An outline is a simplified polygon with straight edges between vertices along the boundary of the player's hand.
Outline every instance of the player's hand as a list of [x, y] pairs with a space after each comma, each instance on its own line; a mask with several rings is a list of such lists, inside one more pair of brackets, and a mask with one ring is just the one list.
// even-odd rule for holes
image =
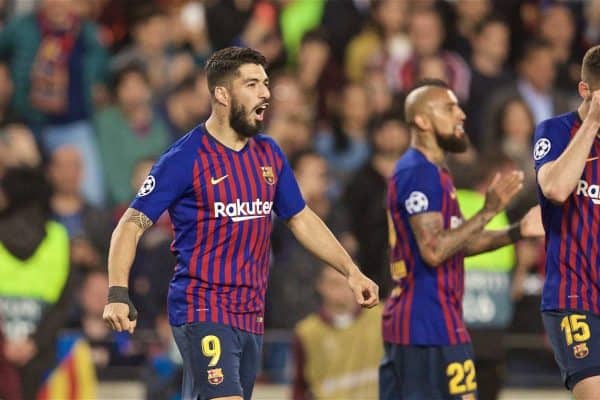
[[379, 303], [379, 287], [371, 280], [359, 271], [348, 276], [348, 283], [355, 296], [357, 303], [363, 307], [367, 308], [371, 308], [375, 306]]
[[494, 215], [503, 210], [506, 206], [521, 189], [523, 184], [524, 175], [522, 171], [512, 171], [512, 172], [504, 174], [497, 173], [487, 190], [485, 200], [484, 211], [492, 213]]
[[589, 109], [587, 114], [586, 119], [589, 118], [593, 120], [593, 121], [600, 122], [600, 90], [595, 90], [591, 95], [591, 100]]
[[541, 212], [541, 207], [537, 205], [532, 207], [520, 221], [520, 226], [521, 236], [525, 238], [541, 237], [544, 236], [545, 232], [542, 221]]
[[118, 332], [127, 331], [132, 334], [133, 334], [138, 320], [130, 320], [129, 317], [130, 310], [128, 304], [124, 303], [110, 303], [105, 306], [103, 314], [103, 318], [110, 328]]

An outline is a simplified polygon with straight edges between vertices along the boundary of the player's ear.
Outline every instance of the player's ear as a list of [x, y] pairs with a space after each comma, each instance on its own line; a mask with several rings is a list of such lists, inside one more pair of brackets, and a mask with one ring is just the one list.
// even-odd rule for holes
[[230, 100], [229, 92], [226, 87], [222, 86], [216, 86], [214, 90], [214, 96], [217, 102], [224, 106], [228, 106], [230, 101], [229, 98]]
[[591, 96], [591, 91], [588, 84], [587, 83], [583, 81], [579, 81], [578, 86], [578, 92], [581, 98], [585, 100], [586, 99]]
[[431, 123], [430, 119], [426, 116], [420, 113], [415, 115], [414, 120], [414, 124], [421, 130], [430, 130], [431, 128]]

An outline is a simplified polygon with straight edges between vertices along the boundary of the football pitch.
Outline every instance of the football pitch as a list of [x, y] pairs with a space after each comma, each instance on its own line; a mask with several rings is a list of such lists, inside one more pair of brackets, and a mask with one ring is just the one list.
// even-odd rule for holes
[[[104, 382], [100, 384], [98, 395], [98, 399], [115, 400], [125, 399], [130, 400], [141, 399], [145, 398], [142, 387], [139, 383], [131, 382]], [[571, 397], [567, 391], [559, 388], [555, 389], [507, 389], [503, 390], [500, 400], [570, 400]], [[270, 385], [258, 384], [255, 388], [253, 398], [255, 400], [283, 400], [290, 399], [289, 391], [291, 387], [284, 385]], [[378, 400], [376, 399], [362, 399], [365, 400]], [[345, 400], [343, 399], [330, 399], [333, 400]]]

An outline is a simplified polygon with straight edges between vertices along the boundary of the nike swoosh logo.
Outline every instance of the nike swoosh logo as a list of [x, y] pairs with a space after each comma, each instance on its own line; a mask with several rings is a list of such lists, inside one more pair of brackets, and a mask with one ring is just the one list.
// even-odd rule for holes
[[221, 182], [227, 178], [228, 176], [229, 175], [225, 175], [221, 177], [216, 179], [213, 177], [211, 177], [211, 184], [214, 185], [215, 185]]
[[587, 162], [590, 162], [598, 159], [600, 157], [591, 157], [593, 158], [589, 158], [585, 161]]

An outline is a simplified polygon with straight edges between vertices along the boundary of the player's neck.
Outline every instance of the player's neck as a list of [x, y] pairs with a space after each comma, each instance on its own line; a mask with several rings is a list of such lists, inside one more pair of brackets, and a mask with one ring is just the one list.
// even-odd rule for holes
[[428, 136], [426, 137], [422, 137], [425, 135], [413, 134], [412, 146], [418, 150], [423, 153], [426, 158], [433, 163], [439, 166], [445, 167], [446, 165], [445, 152], [440, 148], [435, 139]]
[[223, 118], [217, 115], [213, 112], [207, 120], [205, 126], [208, 132], [223, 145], [235, 151], [239, 151], [245, 146], [249, 139], [240, 135], [229, 125], [228, 118]]

